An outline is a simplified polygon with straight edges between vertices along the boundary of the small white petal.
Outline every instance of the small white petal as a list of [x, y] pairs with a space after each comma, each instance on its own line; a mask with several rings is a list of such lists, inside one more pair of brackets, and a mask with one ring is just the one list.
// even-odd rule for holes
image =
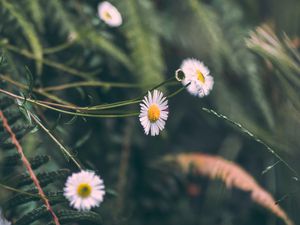
[[[183, 72], [185, 75], [184, 80], [183, 78], [182, 83], [184, 86], [188, 85], [187, 87], [187, 91], [191, 94], [195, 96], [204, 97], [204, 96], [209, 94], [213, 87], [214, 81], [213, 82], [213, 77], [209, 75], [210, 72], [208, 68], [201, 62], [198, 60], [189, 58], [184, 60], [183, 61], [180, 68]], [[198, 80], [198, 76], [199, 72], [203, 75], [204, 78], [204, 82], [200, 80]]]
[[[94, 207], [99, 206], [102, 201], [103, 201], [103, 197], [105, 194], [103, 182], [103, 180], [93, 172], [91, 171], [80, 171], [82, 172], [74, 173], [68, 177], [67, 181], [64, 188], [64, 196], [70, 201], [70, 205], [80, 211], [87, 211]], [[91, 192], [88, 196], [84, 197], [80, 196], [77, 191], [78, 187], [83, 184], [86, 184], [90, 186], [91, 190]]]
[[98, 5], [98, 15], [100, 18], [102, 20], [107, 24], [112, 27], [117, 27], [121, 25], [122, 23], [122, 17], [120, 13], [115, 6], [114, 6], [110, 3], [106, 1], [102, 2]]
[[[168, 116], [168, 100], [163, 95], [163, 93], [157, 90], [155, 90], [152, 92], [148, 91], [147, 96], [145, 96], [142, 102], [143, 102], [140, 106], [140, 112], [139, 119], [144, 129], [145, 134], [147, 135], [150, 133], [151, 136], [155, 136], [159, 134], [160, 131], [164, 129], [165, 125], [165, 121], [167, 120]], [[154, 122], [149, 119], [148, 115], [148, 111], [149, 109], [152, 105], [156, 105], [158, 107], [159, 111], [158, 119]]]
[[0, 225], [11, 225], [11, 222], [7, 221], [4, 217], [2, 213], [1, 207], [0, 209]]

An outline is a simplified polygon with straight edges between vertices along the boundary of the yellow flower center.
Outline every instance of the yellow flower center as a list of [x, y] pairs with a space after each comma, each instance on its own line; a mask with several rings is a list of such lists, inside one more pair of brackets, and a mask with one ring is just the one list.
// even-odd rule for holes
[[155, 104], [154, 104], [150, 106], [148, 110], [148, 119], [151, 120], [149, 121], [153, 123], [157, 121], [160, 117], [160, 111], [159, 107]]
[[80, 197], [85, 198], [89, 197], [92, 191], [92, 187], [88, 184], [87, 183], [83, 183], [79, 185], [77, 189], [77, 193]]
[[202, 74], [200, 70], [196, 70], [197, 78], [200, 82], [204, 83], [205, 82], [205, 78], [203, 74]]
[[107, 20], [113, 19], [112, 18], [111, 14], [107, 11], [106, 10], [103, 14], [103, 17]]

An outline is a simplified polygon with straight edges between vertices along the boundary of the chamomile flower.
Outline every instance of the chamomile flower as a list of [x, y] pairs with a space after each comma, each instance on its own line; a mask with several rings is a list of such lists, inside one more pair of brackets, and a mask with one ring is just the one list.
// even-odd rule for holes
[[209, 69], [201, 62], [198, 60], [191, 58], [190, 58], [183, 60], [183, 61], [180, 68], [184, 74], [185, 75], [183, 79], [181, 81], [183, 85], [188, 85], [187, 88], [188, 92], [196, 96], [203, 97], [209, 94], [212, 89], [214, 84], [214, 80], [210, 73]]
[[82, 172], [74, 173], [68, 177], [64, 190], [64, 196], [70, 201], [70, 205], [80, 211], [88, 211], [92, 208], [100, 205], [103, 200], [105, 193], [103, 181], [102, 182], [101, 178], [91, 171], [80, 171]]
[[102, 20], [107, 24], [112, 27], [117, 27], [121, 25], [122, 23], [122, 17], [120, 13], [117, 8], [110, 3], [106, 1], [102, 2], [98, 5], [98, 15], [100, 18]]
[[144, 129], [145, 134], [148, 135], [150, 131], [151, 136], [155, 136], [159, 134], [160, 131], [164, 129], [165, 125], [165, 121], [167, 120], [168, 116], [168, 101], [163, 95], [163, 93], [155, 89], [152, 93], [148, 91], [148, 96], [145, 96], [141, 104], [140, 105], [141, 109], [140, 110], [140, 116], [139, 114], [140, 121]]
[[11, 225], [11, 222], [7, 221], [4, 217], [2, 213], [1, 208], [0, 207], [0, 225]]

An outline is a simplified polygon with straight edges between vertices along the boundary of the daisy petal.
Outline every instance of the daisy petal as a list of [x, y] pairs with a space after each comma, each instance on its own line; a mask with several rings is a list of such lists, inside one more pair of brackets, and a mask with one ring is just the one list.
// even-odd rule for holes
[[139, 119], [144, 129], [145, 134], [147, 135], [150, 133], [151, 136], [155, 136], [160, 134], [158, 133], [163, 130], [165, 126], [165, 121], [167, 120], [168, 116], [168, 100], [164, 97], [163, 93], [156, 89], [152, 92], [148, 91], [147, 97], [146, 95], [140, 105], [140, 112]]

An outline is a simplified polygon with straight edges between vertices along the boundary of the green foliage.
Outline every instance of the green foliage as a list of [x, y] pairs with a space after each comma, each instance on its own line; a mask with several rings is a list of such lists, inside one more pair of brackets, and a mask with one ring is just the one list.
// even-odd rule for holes
[[118, 61], [130, 70], [132, 69], [132, 64], [129, 60], [125, 53], [111, 41], [104, 37], [102, 33], [95, 31], [91, 26], [87, 24], [83, 27], [77, 26], [77, 23], [81, 22], [75, 17], [70, 15], [65, 9], [60, 0], [48, 1], [47, 3], [50, 9], [49, 13], [54, 14], [54, 21], [55, 25], [59, 26], [59, 31], [62, 36], [70, 38], [73, 34], [75, 41], [78, 41], [84, 47], [87, 45], [104, 52]]
[[13, 17], [16, 21], [16, 22], [21, 28], [24, 34], [24, 35], [28, 42], [36, 58], [36, 64], [37, 74], [41, 74], [42, 72], [42, 65], [41, 61], [43, 57], [43, 55], [42, 46], [40, 42], [37, 34], [34, 28], [30, 22], [28, 22], [28, 21], [20, 11], [20, 9], [17, 9], [17, 6], [5, 0], [1, 0], [1, 5], [4, 9], [8, 11], [8, 17]]
[[[2, 125], [0, 131], [1, 136], [0, 149], [6, 151], [2, 168], [6, 172], [5, 177], [0, 179], [5, 182], [17, 191], [8, 197], [6, 203], [2, 206], [5, 210], [7, 214], [11, 214], [12, 216], [11, 220], [15, 221], [14, 224], [19, 225], [28, 225], [35, 222], [51, 224], [52, 219], [47, 208], [40, 197], [36, 188], [34, 188], [32, 178], [26, 173], [20, 174], [19, 169], [23, 167], [22, 161], [19, 155], [15, 153], [14, 143], [13, 145], [11, 142], [10, 136], [4, 129]], [[68, 208], [66, 201], [58, 187], [64, 182], [70, 173], [69, 169], [60, 169], [49, 172], [39, 172], [38, 170], [42, 165], [46, 171], [45, 164], [49, 162], [50, 156], [38, 155], [29, 159], [31, 166], [35, 171], [41, 187], [45, 188], [50, 185], [56, 187], [57, 191], [46, 192], [46, 195], [50, 202], [61, 219], [62, 224], [81, 221], [89, 221], [98, 224], [102, 224], [100, 214], [93, 212], [79, 213]], [[16, 135], [17, 139], [22, 139], [32, 128], [32, 126], [27, 124], [17, 106], [13, 101], [1, 95], [1, 99], [0, 109], [5, 115], [13, 131]], [[21, 206], [31, 204], [35, 201], [37, 208], [24, 211]], [[16, 217], [17, 213], [19, 215], [17, 220]]]
[[116, 2], [126, 18], [122, 31], [123, 31], [128, 41], [127, 42], [128, 47], [131, 51], [131, 58], [135, 65], [134, 69], [134, 73], [137, 79], [141, 82], [147, 84], [156, 84], [161, 82], [164, 78], [163, 74], [164, 70], [164, 65], [160, 45], [160, 41], [157, 33], [153, 31], [148, 23], [147, 23], [150, 17], [157, 17], [156, 12], [151, 1], [147, 0], [142, 1], [132, 0], [127, 1]]
[[43, 16], [44, 16], [42, 12], [43, 8], [39, 0], [26, 0], [25, 3], [26, 7], [27, 5], [26, 9], [28, 9], [28, 12], [30, 16], [31, 14], [31, 18], [35, 23], [39, 31], [42, 32], [44, 31], [43, 22], [44, 21]]
[[[92, 212], [80, 212], [72, 210], [61, 210], [59, 211], [58, 212], [58, 216], [60, 219], [62, 224], [67, 224], [74, 221], [78, 222], [82, 221], [86, 221], [90, 222], [94, 224], [103, 224], [102, 217], [99, 216], [99, 214]], [[53, 222], [50, 222], [49, 225], [54, 224]]]
[[[199, 178], [189, 177], [172, 166], [155, 164], [165, 153], [172, 154], [187, 149], [221, 155], [236, 161], [250, 172], [277, 199], [287, 195], [278, 203], [298, 222], [296, 206], [300, 200], [298, 195], [299, 183], [284, 163], [298, 171], [300, 113], [299, 92], [300, 80], [299, 31], [300, 6], [297, 0], [278, 1], [239, 0], [189, 0], [183, 1], [161, 0], [111, 0], [122, 15], [123, 23], [120, 27], [110, 27], [97, 17], [97, 7], [100, 1], [28, 0], [0, 0], [0, 89], [25, 98], [16, 102], [0, 94], [0, 106], [25, 150], [26, 154], [62, 224], [134, 224], [180, 225], [185, 224], [272, 224], [276, 223], [266, 212], [248, 205], [248, 198], [225, 193], [222, 185]], [[154, 138], [144, 135], [137, 116], [140, 99], [148, 89], [173, 76], [183, 59], [193, 57], [201, 60], [210, 70], [215, 82], [211, 95], [201, 99], [192, 97], [184, 91], [169, 100], [170, 116], [162, 135]], [[18, 190], [6, 191], [0, 187], [0, 206], [13, 224], [53, 224], [51, 218], [22, 164], [8, 133], [0, 125], [0, 182]], [[117, 190], [116, 199], [109, 198], [98, 208], [90, 212], [79, 212], [71, 210], [61, 190], [68, 174], [74, 170], [70, 156], [80, 160], [83, 167], [95, 170], [104, 178], [105, 185]], [[47, 128], [40, 133], [29, 111], [41, 118]], [[162, 88], [166, 95], [181, 87], [178, 82], [170, 82]], [[72, 111], [72, 116], [53, 110], [54, 104], [64, 104], [60, 109]], [[46, 108], [36, 104], [36, 100], [51, 102], [51, 107]], [[91, 118], [97, 114], [112, 114], [111, 118]], [[132, 119], [120, 118], [120, 114], [129, 113], [136, 116]], [[92, 113], [90, 118], [80, 117], [88, 112]], [[273, 148], [282, 160], [277, 161]]]
[[[34, 169], [36, 169], [45, 164], [50, 160], [50, 157], [46, 155], [40, 155], [33, 157], [29, 159], [31, 166]], [[8, 157], [4, 158], [6, 168], [7, 167], [13, 167], [22, 163], [20, 156], [18, 154], [14, 154], [10, 156], [6, 156]]]

